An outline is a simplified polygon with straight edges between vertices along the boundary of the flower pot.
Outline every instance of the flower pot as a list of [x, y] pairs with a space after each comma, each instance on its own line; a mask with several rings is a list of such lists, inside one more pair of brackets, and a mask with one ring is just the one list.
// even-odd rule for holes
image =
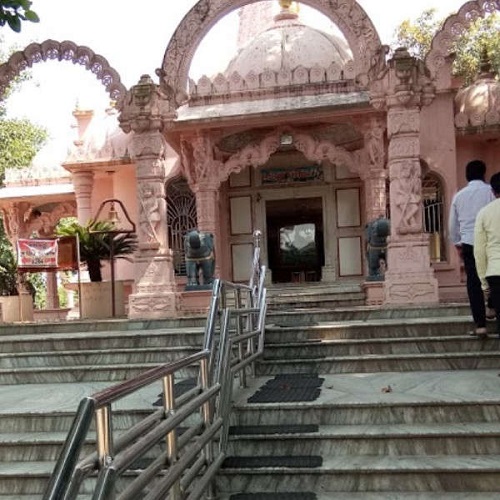
[[[107, 281], [103, 282], [81, 282], [81, 315], [82, 319], [90, 319], [109, 318], [113, 317], [112, 306], [112, 301], [111, 282]], [[115, 317], [125, 317], [124, 292], [123, 281], [115, 281]]]

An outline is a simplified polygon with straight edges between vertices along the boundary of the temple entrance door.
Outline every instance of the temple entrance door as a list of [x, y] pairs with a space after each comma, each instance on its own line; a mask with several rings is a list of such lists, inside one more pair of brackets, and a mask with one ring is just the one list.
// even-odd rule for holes
[[321, 281], [321, 270], [324, 263], [323, 214], [322, 197], [309, 198], [276, 200], [266, 200], [266, 216], [268, 261], [273, 283], [308, 282]]

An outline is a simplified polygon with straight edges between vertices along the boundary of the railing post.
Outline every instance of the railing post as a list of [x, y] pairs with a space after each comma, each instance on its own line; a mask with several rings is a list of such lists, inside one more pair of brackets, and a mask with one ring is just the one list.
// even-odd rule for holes
[[[165, 413], [172, 415], [175, 413], [174, 374], [169, 374], [163, 378], [163, 392]], [[174, 429], [167, 434], [167, 454], [170, 466], [177, 461], [177, 431]], [[182, 497], [181, 492], [180, 480], [177, 480], [173, 485], [171, 489], [169, 498], [172, 500], [181, 500]]]
[[105, 467], [111, 462], [113, 455], [113, 443], [111, 417], [111, 409], [110, 405], [106, 405], [96, 410], [96, 420], [97, 442], [97, 449], [99, 460], [101, 467]]

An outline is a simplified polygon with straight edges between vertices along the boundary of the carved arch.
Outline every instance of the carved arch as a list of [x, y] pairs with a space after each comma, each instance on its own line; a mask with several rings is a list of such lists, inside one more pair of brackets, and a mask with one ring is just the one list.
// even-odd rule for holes
[[91, 71], [104, 86], [111, 99], [116, 100], [119, 109], [126, 92], [126, 87], [122, 84], [118, 72], [112, 68], [104, 57], [93, 52], [90, 48], [76, 45], [73, 41], [61, 41], [47, 40], [41, 43], [32, 43], [23, 50], [13, 53], [7, 61], [0, 66], [0, 99], [2, 99], [6, 89], [13, 80], [24, 70], [36, 63], [49, 60], [69, 61], [84, 66], [86, 70]]
[[[167, 47], [163, 60], [161, 69], [157, 71], [160, 77], [160, 82], [164, 87], [172, 89], [177, 92], [187, 91], [188, 85], [188, 76], [189, 68], [195, 52], [202, 39], [219, 20], [234, 10], [249, 4], [255, 3], [261, 0], [199, 0], [186, 15], [178, 26]], [[308, 5], [322, 13], [335, 23], [344, 35], [353, 54], [356, 75], [358, 80], [367, 80], [359, 76], [369, 74], [371, 68], [377, 63], [382, 46], [379, 36], [372, 22], [362, 7], [354, 0], [304, 0], [303, 3]]]
[[309, 160], [318, 162], [328, 160], [333, 163], [340, 163], [344, 165], [353, 173], [359, 173], [361, 166], [367, 162], [361, 157], [365, 152], [361, 150], [352, 153], [342, 148], [336, 146], [332, 143], [328, 141], [321, 141], [306, 133], [288, 127], [284, 129], [279, 129], [263, 138], [261, 142], [249, 144], [240, 151], [231, 156], [224, 164], [220, 179], [221, 183], [227, 180], [232, 173], [237, 173], [249, 166], [256, 168], [264, 165], [275, 152], [279, 149], [281, 136], [285, 134], [292, 136], [293, 144], [298, 151], [302, 153]]
[[436, 78], [440, 70], [445, 64], [446, 58], [450, 56], [452, 52], [453, 44], [458, 37], [467, 30], [471, 23], [477, 19], [497, 10], [500, 10], [500, 0], [474, 0], [466, 3], [461, 7], [457, 13], [453, 14], [446, 19], [441, 29], [435, 35], [431, 43], [431, 48], [425, 59], [426, 64], [430, 71], [433, 78]]

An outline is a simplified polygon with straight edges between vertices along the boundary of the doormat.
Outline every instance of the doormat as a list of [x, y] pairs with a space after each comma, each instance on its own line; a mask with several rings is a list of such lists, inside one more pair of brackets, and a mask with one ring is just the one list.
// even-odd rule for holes
[[295, 434], [314, 433], [319, 431], [319, 426], [314, 424], [302, 425], [293, 424], [295, 425], [274, 425], [240, 426], [231, 426], [229, 430], [229, 435], [262, 435], [285, 434]]
[[[177, 398], [192, 389], [197, 386], [197, 380], [194, 378], [190, 378], [188, 379], [182, 380], [174, 384], [174, 397]], [[153, 406], [163, 406], [163, 393], [160, 393], [158, 396], [159, 399], [153, 403]]]
[[320, 467], [323, 462], [322, 456], [314, 456], [308, 455], [306, 456], [239, 456], [227, 457], [222, 464], [222, 468], [253, 468], [274, 467], [297, 468], [313, 468]]
[[278, 375], [264, 384], [259, 390], [246, 401], [249, 403], [265, 403], [288, 402], [303, 402], [314, 401], [319, 397], [322, 383], [324, 382], [324, 378], [320, 378], [317, 374], [286, 374], [282, 375]]
[[316, 494], [311, 492], [283, 492], [281, 493], [243, 493], [235, 494], [230, 496], [230, 500], [316, 500], [317, 498]]

